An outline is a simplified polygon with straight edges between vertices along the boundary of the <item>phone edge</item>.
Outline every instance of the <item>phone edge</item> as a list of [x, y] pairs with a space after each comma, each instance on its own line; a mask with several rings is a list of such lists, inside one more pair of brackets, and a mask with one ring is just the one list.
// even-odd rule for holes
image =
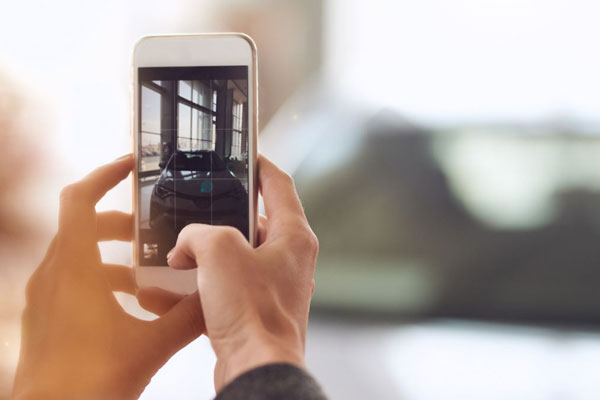
[[[137, 272], [145, 267], [139, 267], [137, 246], [139, 241], [139, 225], [137, 216], [138, 190], [138, 170], [139, 156], [137, 146], [135, 119], [142, 117], [136, 114], [136, 97], [139, 102], [139, 94], [135, 95], [134, 90], [138, 90], [135, 57], [137, 47], [142, 41], [153, 38], [176, 37], [239, 37], [247, 42], [251, 51], [252, 76], [248, 77], [253, 90], [252, 121], [253, 131], [249, 143], [251, 161], [249, 167], [249, 186], [251, 193], [249, 197], [249, 242], [255, 248], [258, 242], [258, 135], [259, 125], [258, 116], [259, 103], [258, 98], [258, 63], [257, 48], [254, 41], [249, 35], [239, 32], [211, 33], [159, 34], [145, 35], [136, 40], [132, 47], [130, 61], [130, 135], [132, 150], [134, 156], [135, 164], [132, 174], [132, 213], [134, 217], [134, 239], [132, 245], [132, 266], [136, 279], [136, 285], [140, 286]], [[169, 266], [151, 266], [152, 270], [159, 275], [169, 275], [176, 272], [183, 277], [182, 281], [188, 281], [192, 277], [189, 270], [185, 271], [163, 270]], [[195, 291], [195, 278], [193, 288], [189, 285], [176, 288], [176, 291], [189, 294]], [[157, 269], [161, 269], [160, 273]]]

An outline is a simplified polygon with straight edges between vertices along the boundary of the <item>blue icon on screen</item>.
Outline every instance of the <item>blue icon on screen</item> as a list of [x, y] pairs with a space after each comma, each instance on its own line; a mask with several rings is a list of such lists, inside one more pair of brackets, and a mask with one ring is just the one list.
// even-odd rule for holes
[[201, 184], [200, 192], [203, 193], [211, 193], [213, 188], [212, 181], [203, 181]]

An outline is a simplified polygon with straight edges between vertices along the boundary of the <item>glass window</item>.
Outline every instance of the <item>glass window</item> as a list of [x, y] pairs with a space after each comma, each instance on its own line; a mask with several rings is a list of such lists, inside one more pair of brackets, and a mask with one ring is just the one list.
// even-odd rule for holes
[[180, 96], [188, 100], [192, 100], [192, 86], [191, 81], [179, 81], [179, 87], [178, 91], [179, 95]]
[[197, 104], [210, 109], [211, 105], [211, 99], [210, 92], [211, 94], [210, 85], [211, 87], [210, 81], [193, 81], [192, 101]]
[[240, 158], [242, 154], [242, 138], [243, 116], [243, 104], [238, 102], [234, 101], [232, 119], [233, 127], [231, 149], [231, 158]]
[[190, 137], [193, 139], [199, 139], [199, 132], [201, 128], [201, 121], [199, 121], [199, 114], [202, 114], [196, 109], [191, 109], [191, 133]]
[[241, 155], [241, 145], [242, 137], [241, 132], [233, 131], [232, 134], [231, 158], [239, 158]]
[[195, 103], [199, 104], [199, 99], [201, 99], [201, 93], [199, 90], [199, 83], [196, 81], [192, 81], [192, 94], [191, 101]]
[[142, 91], [141, 128], [142, 132], [151, 132], [160, 134], [161, 112], [161, 95], [156, 91], [145, 86], [142, 86]]
[[191, 109], [189, 106], [180, 103], [178, 106], [178, 137], [183, 137], [190, 138], [191, 128]]
[[177, 146], [178, 150], [191, 150], [191, 141], [189, 137], [178, 137]]
[[211, 138], [212, 127], [213, 123], [213, 119], [210, 115], [206, 113], [202, 113], [203, 124], [202, 125], [202, 136], [203, 140], [209, 141], [213, 140]]
[[233, 115], [233, 129], [241, 132], [242, 128], [243, 104], [236, 102], [234, 102]]
[[141, 154], [140, 171], [150, 171], [159, 169], [161, 138], [160, 134], [145, 133], [143, 132], [141, 136]]
[[159, 169], [158, 164], [160, 160], [161, 140], [161, 94], [158, 92], [146, 86], [142, 86], [141, 91], [141, 128], [140, 171], [149, 171]]
[[189, 101], [194, 104], [191, 105], [180, 98], [178, 108], [178, 148], [183, 150], [187, 149], [194, 150], [214, 150], [215, 144], [214, 125], [217, 123], [212, 112], [216, 107], [216, 91], [212, 90], [212, 81], [180, 81], [179, 86], [179, 96]]

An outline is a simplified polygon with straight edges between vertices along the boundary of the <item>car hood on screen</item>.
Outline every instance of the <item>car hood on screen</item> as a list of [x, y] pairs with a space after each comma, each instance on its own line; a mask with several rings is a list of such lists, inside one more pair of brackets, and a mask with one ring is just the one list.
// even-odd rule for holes
[[211, 191], [202, 191], [206, 181], [212, 181], [212, 192], [212, 196], [220, 195], [234, 190], [239, 183], [239, 180], [233, 176], [228, 170], [220, 171], [174, 171], [165, 169], [161, 174], [157, 184], [175, 192], [178, 194], [194, 196], [211, 196]]

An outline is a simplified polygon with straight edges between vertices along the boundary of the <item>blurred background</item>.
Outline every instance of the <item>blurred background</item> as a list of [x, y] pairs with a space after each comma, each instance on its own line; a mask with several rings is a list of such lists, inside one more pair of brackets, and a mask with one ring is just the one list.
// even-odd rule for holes
[[[308, 365], [332, 399], [600, 399], [600, 384], [595, 373], [600, 357], [600, 142], [600, 54], [597, 50], [599, 3], [589, 0], [369, 0], [291, 0], [55, 1], [24, 0], [0, 3], [0, 269], [0, 398], [9, 398], [18, 353], [20, 313], [24, 305], [24, 286], [55, 230], [59, 189], [98, 165], [130, 151], [129, 79], [131, 50], [138, 37], [153, 33], [240, 31], [252, 35], [259, 48], [260, 149], [294, 175], [306, 212], [321, 244], [307, 347]], [[206, 338], [199, 338], [165, 365], [146, 389], [141, 399], [181, 398], [211, 399], [214, 355]], [[97, 208], [130, 211], [131, 181], [125, 182], [103, 199]], [[130, 244], [106, 243], [101, 246], [105, 261], [130, 264]], [[129, 296], [117, 295], [126, 310], [143, 318], [152, 318]]]

